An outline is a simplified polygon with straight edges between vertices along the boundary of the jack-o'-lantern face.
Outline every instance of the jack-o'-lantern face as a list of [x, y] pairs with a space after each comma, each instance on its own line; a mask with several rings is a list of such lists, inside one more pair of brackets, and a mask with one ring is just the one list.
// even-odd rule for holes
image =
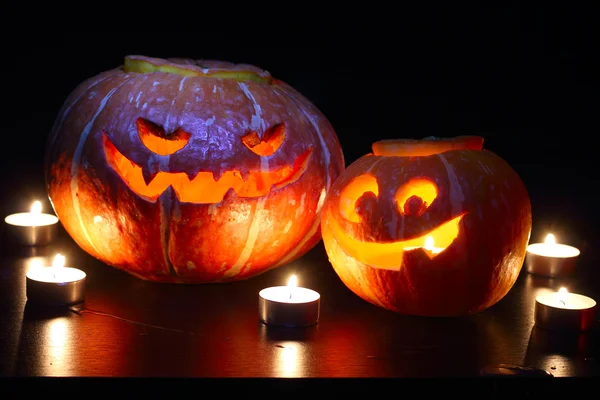
[[[154, 174], [144, 174], [142, 166], [135, 163], [122, 154], [110, 140], [105, 132], [103, 132], [103, 147], [107, 163], [134, 193], [147, 200], [154, 201], [171, 185], [179, 201], [194, 203], [218, 203], [222, 201], [227, 191], [233, 189], [239, 197], [253, 198], [267, 195], [271, 190], [278, 189], [299, 179], [307, 168], [311, 153], [311, 148], [307, 149], [295, 160], [282, 168], [251, 172], [245, 177], [239, 170], [224, 171], [216, 181], [212, 172], [204, 171], [199, 172], [193, 177], [184, 172], [173, 172], [159, 171]], [[138, 118], [136, 122], [138, 135], [142, 144], [149, 150], [161, 156], [169, 156], [184, 150], [192, 135], [188, 132], [179, 128], [168, 134], [162, 127], [146, 119]], [[250, 152], [260, 156], [268, 157], [277, 152], [285, 138], [285, 125], [279, 124], [268, 129], [260, 139], [256, 132], [251, 132], [241, 137], [241, 141]]]
[[[412, 178], [391, 192], [391, 196], [381, 198], [379, 185], [375, 176], [367, 173], [355, 177], [341, 190], [339, 198], [339, 213], [350, 226], [354, 225], [356, 229], [345, 229], [333, 218], [333, 234], [337, 241], [348, 254], [358, 261], [376, 268], [387, 269], [399, 269], [404, 252], [422, 249], [431, 259], [435, 258], [455, 240], [459, 232], [459, 225], [466, 212], [456, 216], [432, 228], [426, 229], [419, 236], [405, 237], [401, 231], [406, 222], [415, 225], [429, 217], [426, 213], [438, 197], [438, 187], [431, 180], [424, 178]], [[395, 231], [387, 236], [401, 238], [402, 240], [383, 240], [377, 233], [389, 229], [385, 226], [389, 223]], [[348, 234], [353, 231], [368, 233], [359, 239]]]
[[232, 282], [247, 279], [296, 260], [316, 245], [321, 239], [320, 218], [328, 194], [345, 165], [342, 148], [331, 123], [313, 103], [290, 85], [257, 66], [223, 60], [172, 58], [165, 59], [133, 55], [125, 57], [123, 64], [82, 81], [69, 95], [56, 119], [47, 141], [44, 157], [44, 177], [49, 199], [66, 232], [84, 251], [100, 261], [141, 279], [156, 282], [195, 284]]
[[372, 143], [372, 150], [346, 167], [335, 182], [324, 204], [321, 223], [323, 243], [331, 264], [342, 281], [351, 291], [372, 304], [404, 314], [428, 316], [455, 316], [472, 314], [488, 308], [503, 298], [517, 280], [524, 258], [531, 225], [531, 208], [526, 188], [516, 172], [502, 158], [483, 148], [483, 138], [476, 136], [460, 136], [455, 138], [393, 139]]

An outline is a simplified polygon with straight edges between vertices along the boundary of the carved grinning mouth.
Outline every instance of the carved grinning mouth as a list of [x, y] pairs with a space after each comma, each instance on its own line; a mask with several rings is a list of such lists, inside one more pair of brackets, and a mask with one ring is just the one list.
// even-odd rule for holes
[[271, 190], [280, 188], [299, 179], [305, 171], [308, 165], [312, 151], [311, 147], [305, 151], [294, 161], [293, 165], [266, 172], [252, 172], [242, 177], [241, 171], [226, 171], [216, 181], [212, 172], [199, 172], [194, 176], [189, 176], [184, 172], [168, 172], [160, 171], [154, 175], [146, 173], [142, 167], [133, 162], [123, 155], [103, 132], [102, 138], [104, 151], [107, 163], [136, 195], [153, 202], [171, 185], [179, 201], [194, 203], [220, 203], [229, 189], [233, 189], [239, 197], [253, 198], [267, 195]]
[[[426, 248], [426, 237], [434, 238], [436, 247], [441, 250], [440, 253], [452, 243], [458, 235], [460, 222], [466, 213], [458, 216], [446, 222], [416, 238], [400, 241], [380, 243], [382, 242], [366, 242], [358, 240], [346, 234], [340, 225], [333, 219], [332, 227], [333, 235], [337, 241], [347, 254], [362, 263], [375, 268], [394, 270], [400, 270], [403, 264], [403, 253], [407, 251], [413, 251]], [[436, 252], [425, 252], [431, 260], [440, 254]]]

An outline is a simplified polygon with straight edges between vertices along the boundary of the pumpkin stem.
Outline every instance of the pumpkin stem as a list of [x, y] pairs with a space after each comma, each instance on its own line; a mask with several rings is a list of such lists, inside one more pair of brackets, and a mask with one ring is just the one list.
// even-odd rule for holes
[[123, 70], [127, 73], [153, 73], [157, 72], [168, 73], [184, 76], [199, 76], [213, 78], [233, 79], [241, 82], [248, 81], [270, 84], [274, 83], [274, 80], [267, 71], [260, 72], [257, 68], [250, 66], [240, 68], [233, 65], [225, 67], [220, 65], [216, 65], [211, 67], [204, 64], [192, 63], [179, 63], [172, 61], [142, 56], [125, 56]]
[[453, 150], [482, 150], [484, 138], [477, 136], [460, 136], [453, 138], [441, 138], [430, 136], [421, 140], [411, 139], [399, 139], [383, 140], [372, 143], [373, 154], [379, 156], [392, 156], [409, 157], [428, 156], [442, 153]]

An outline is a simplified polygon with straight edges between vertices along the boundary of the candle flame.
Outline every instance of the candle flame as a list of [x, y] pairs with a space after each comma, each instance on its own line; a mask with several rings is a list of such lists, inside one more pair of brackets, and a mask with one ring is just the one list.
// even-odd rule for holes
[[563, 294], [564, 295], [568, 293], [568, 291], [565, 287], [561, 287], [558, 292], [559, 294]]
[[547, 235], [544, 243], [547, 244], [556, 244], [556, 240], [554, 235], [550, 233], [550, 234]]
[[298, 286], [297, 285], [297, 279], [295, 275], [292, 275], [289, 279], [287, 285], [287, 286], [292, 287]]
[[425, 243], [424, 248], [427, 250], [433, 250], [434, 246], [434, 238], [431, 236], [427, 236], [425, 240]]
[[568, 292], [566, 288], [562, 287], [561, 287], [558, 292], [558, 298], [560, 303], [562, 303], [562, 305], [566, 305], [566, 300]]
[[42, 206], [40, 201], [34, 201], [31, 208], [31, 213], [36, 214], [40, 214], [42, 209]]
[[54, 259], [53, 262], [52, 267], [52, 271], [54, 279], [57, 279], [57, 276], [60, 272], [64, 266], [65, 257], [59, 254], [57, 254]]
[[57, 254], [54, 259], [53, 262], [52, 267], [55, 271], [60, 269], [64, 267], [65, 259], [65, 257], [59, 254]]

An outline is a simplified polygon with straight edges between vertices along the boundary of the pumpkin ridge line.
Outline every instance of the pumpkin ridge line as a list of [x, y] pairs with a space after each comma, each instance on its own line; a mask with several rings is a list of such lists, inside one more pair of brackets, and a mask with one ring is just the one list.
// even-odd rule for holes
[[240, 273], [254, 250], [254, 246], [259, 233], [260, 225], [260, 214], [263, 210], [266, 202], [266, 198], [262, 198], [256, 203], [254, 211], [252, 215], [252, 221], [248, 230], [248, 234], [243, 249], [235, 263], [231, 267], [230, 269], [225, 272], [223, 278], [230, 278], [231, 276], [235, 276]]
[[[319, 142], [322, 148], [321, 159], [325, 158], [324, 162], [325, 166], [324, 170], [326, 175], [325, 184], [325, 192], [328, 193], [333, 183], [331, 180], [329, 168], [331, 163], [331, 154], [326, 142], [323, 137], [318, 126], [313, 119], [306, 112], [301, 101], [290, 90], [284, 90], [292, 102], [294, 102], [304, 117], [314, 129], [319, 139]], [[312, 226], [307, 231], [302, 239], [300, 240], [296, 246], [287, 252], [276, 265], [279, 266], [283, 265], [294, 259], [296, 255], [317, 232], [320, 228], [320, 224], [323, 207], [316, 213], [316, 219]], [[343, 154], [342, 156], [342, 164], [343, 162]]]
[[97, 111], [83, 129], [77, 145], [74, 152], [71, 167], [71, 181], [70, 183], [72, 204], [78, 219], [80, 227], [88, 242], [95, 252], [99, 254], [98, 250], [93, 243], [85, 226], [82, 220], [80, 206], [79, 207], [78, 192], [79, 168], [81, 161], [83, 149], [90, 135], [93, 126], [98, 116], [104, 109], [106, 105], [115, 93], [130, 80], [126, 77], [118, 86], [110, 90], [101, 101]]
[[323, 137], [317, 123], [314, 121], [313, 117], [309, 115], [302, 105], [301, 101], [292, 93], [287, 92], [291, 99], [296, 102], [303, 115], [315, 131], [319, 139], [322, 149], [321, 159], [323, 159], [325, 165], [326, 177], [326, 181], [325, 185], [328, 192], [332, 184], [329, 169], [331, 161], [331, 154], [328, 147], [326, 142]]
[[[170, 257], [170, 251], [171, 245], [170, 241], [171, 237], [171, 221], [174, 196], [176, 196], [175, 189], [170, 184], [158, 199], [160, 210], [160, 216], [161, 222], [160, 226], [163, 257], [168, 271], [171, 276], [178, 276], [177, 272]], [[183, 89], [187, 77], [183, 76], [180, 81], [179, 85], [179, 89], [173, 96], [173, 98], [167, 110], [166, 119], [163, 125], [165, 132], [169, 131], [168, 126], [171, 115], [171, 111]], [[169, 168], [170, 162], [170, 154], [159, 158], [159, 166]]]
[[84, 96], [86, 94], [93, 88], [99, 84], [110, 78], [115, 77], [115, 75], [109, 75], [102, 78], [91, 83], [86, 89], [82, 91], [79, 96], [72, 100], [70, 104], [65, 103], [64, 109], [59, 112], [63, 114], [62, 115], [60, 121], [52, 129], [52, 139], [50, 145], [51, 150], [55, 143], [58, 136], [57, 134], [60, 130], [70, 112], [73, 108]]

